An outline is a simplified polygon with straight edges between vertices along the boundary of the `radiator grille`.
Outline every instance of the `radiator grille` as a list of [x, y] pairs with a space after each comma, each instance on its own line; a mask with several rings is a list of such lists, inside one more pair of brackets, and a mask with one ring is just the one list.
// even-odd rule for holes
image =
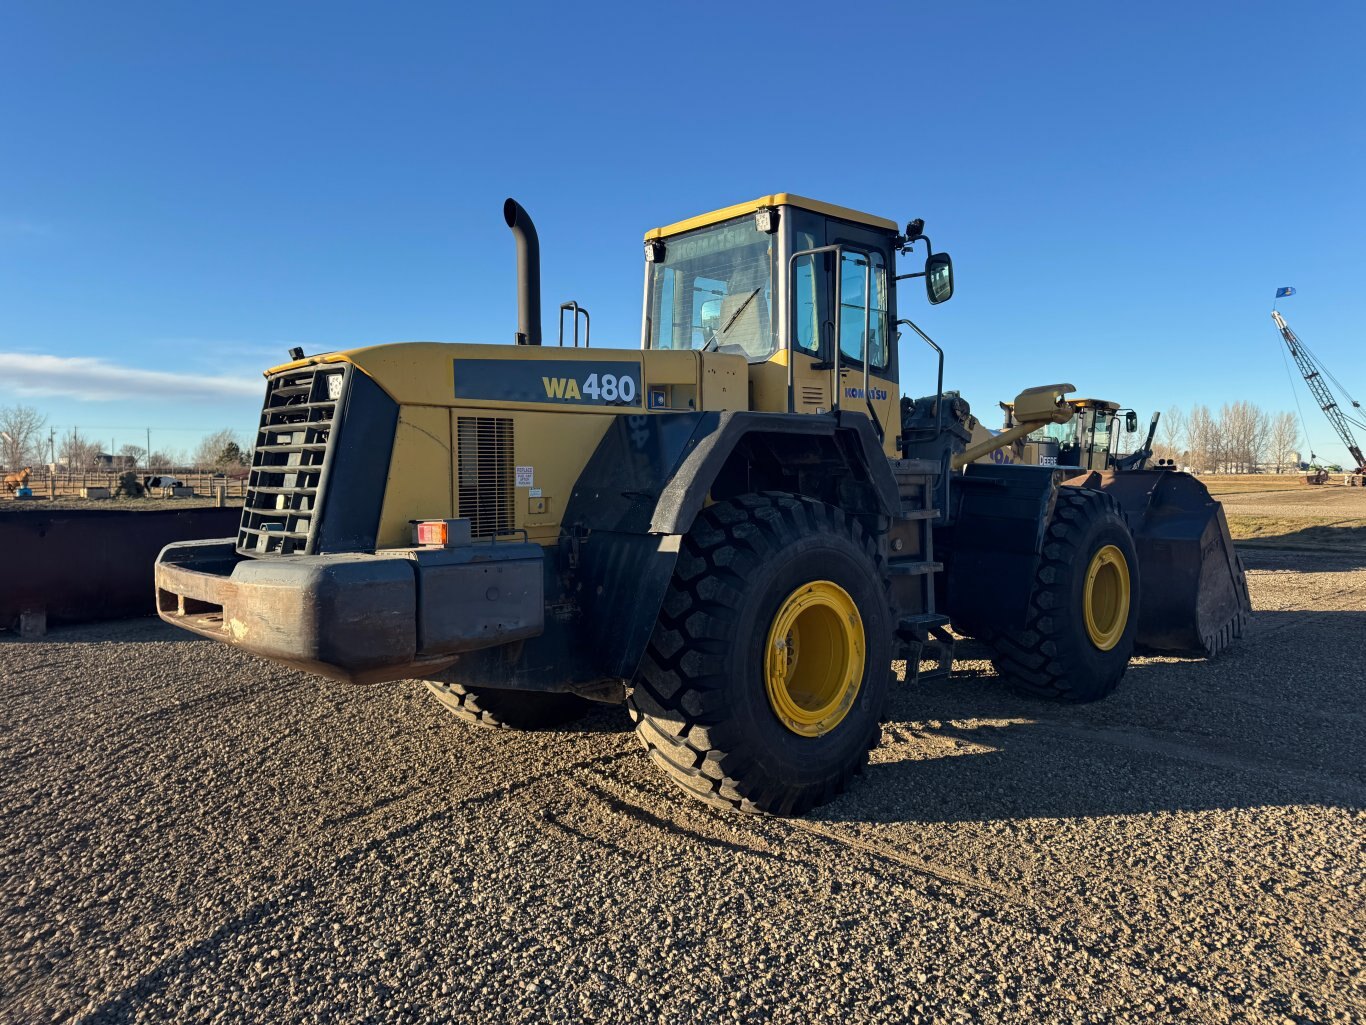
[[814, 405], [818, 406], [824, 404], [824, 389], [819, 386], [803, 385], [801, 391], [801, 403], [808, 405]]
[[344, 389], [348, 371], [345, 365], [307, 368], [283, 372], [269, 379], [254, 450], [238, 540], [238, 552], [250, 555], [284, 555], [312, 553], [326, 469], [336, 439], [332, 429], [338, 403]]
[[458, 516], [470, 519], [472, 537], [490, 537], [513, 532], [514, 526], [515, 466], [513, 421], [506, 418], [457, 416]]

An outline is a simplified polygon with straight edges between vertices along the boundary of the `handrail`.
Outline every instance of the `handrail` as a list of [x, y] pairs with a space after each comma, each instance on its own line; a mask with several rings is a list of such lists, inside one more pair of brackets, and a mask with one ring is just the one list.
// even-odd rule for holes
[[563, 314], [566, 310], [571, 311], [573, 322], [573, 347], [578, 349], [578, 315], [583, 314], [585, 326], [584, 331], [584, 347], [588, 348], [590, 344], [591, 321], [587, 310], [579, 305], [576, 301], [568, 301], [560, 305], [559, 312], [559, 346], [563, 348]]
[[928, 335], [909, 319], [902, 318], [896, 322], [896, 326], [906, 325], [918, 334], [938, 355], [937, 391], [936, 396], [936, 433], [942, 432], [943, 373], [944, 363], [944, 352]]
[[870, 387], [871, 303], [871, 271], [872, 261], [871, 252], [865, 252], [865, 299], [862, 356], [864, 370], [863, 391], [866, 405], [880, 442], [884, 440], [885, 433], [871, 400]]

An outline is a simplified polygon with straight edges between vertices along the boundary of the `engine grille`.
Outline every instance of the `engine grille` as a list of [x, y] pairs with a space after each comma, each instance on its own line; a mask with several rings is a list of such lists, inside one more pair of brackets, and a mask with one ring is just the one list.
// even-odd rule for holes
[[333, 424], [349, 371], [345, 364], [302, 368], [270, 377], [254, 450], [237, 547], [240, 553], [250, 555], [286, 555], [312, 553], [326, 472], [335, 439]]
[[459, 416], [456, 424], [458, 516], [471, 520], [471, 534], [475, 537], [491, 537], [512, 532], [514, 528], [515, 469], [513, 420], [507, 418]]

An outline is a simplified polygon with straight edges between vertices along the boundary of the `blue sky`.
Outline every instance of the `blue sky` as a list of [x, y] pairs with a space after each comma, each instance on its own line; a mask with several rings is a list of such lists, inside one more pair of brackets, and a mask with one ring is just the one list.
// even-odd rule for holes
[[[1362, 347], [1366, 311], [1366, 74], [1360, 54], [1366, 11], [1360, 3], [1085, 3], [556, 5], [348, 4], [7, 3], [0, 13], [0, 398], [40, 406], [53, 422], [116, 441], [191, 447], [202, 430], [254, 428], [262, 370], [296, 344], [311, 352], [387, 340], [511, 341], [516, 319], [512, 241], [501, 219], [502, 198], [514, 195], [535, 217], [542, 241], [545, 307], [573, 297], [592, 311], [596, 344], [638, 345], [642, 233], [650, 227], [771, 191], [794, 191], [903, 220], [921, 216], [936, 246], [954, 254], [958, 292], [948, 305], [902, 304], [948, 351], [947, 377], [994, 426], [997, 401], [1028, 385], [1064, 380], [1143, 410], [1249, 398], [1272, 410], [1294, 408], [1269, 311], [1277, 285], [1300, 290], [1281, 307], [1289, 322], [1346, 385], [1366, 394]], [[1315, 450], [1337, 460], [1346, 456], [1300, 386]], [[931, 390], [928, 366], [909, 361], [903, 391]]]

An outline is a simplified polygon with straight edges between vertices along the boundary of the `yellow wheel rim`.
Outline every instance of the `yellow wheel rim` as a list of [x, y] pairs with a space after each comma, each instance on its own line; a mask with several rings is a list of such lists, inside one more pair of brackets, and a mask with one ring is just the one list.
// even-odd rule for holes
[[1131, 599], [1129, 567], [1123, 553], [1115, 545], [1107, 545], [1097, 551], [1089, 564], [1086, 575], [1083, 602], [1086, 629], [1092, 643], [1101, 651], [1109, 651], [1117, 645], [1128, 622]]
[[865, 655], [865, 638], [861, 615], [848, 593], [836, 583], [823, 580], [802, 585], [789, 595], [777, 611], [767, 638], [764, 659], [765, 684], [772, 709], [788, 729], [804, 737], [818, 737], [830, 731], [844, 719], [854, 702], [862, 683]]

